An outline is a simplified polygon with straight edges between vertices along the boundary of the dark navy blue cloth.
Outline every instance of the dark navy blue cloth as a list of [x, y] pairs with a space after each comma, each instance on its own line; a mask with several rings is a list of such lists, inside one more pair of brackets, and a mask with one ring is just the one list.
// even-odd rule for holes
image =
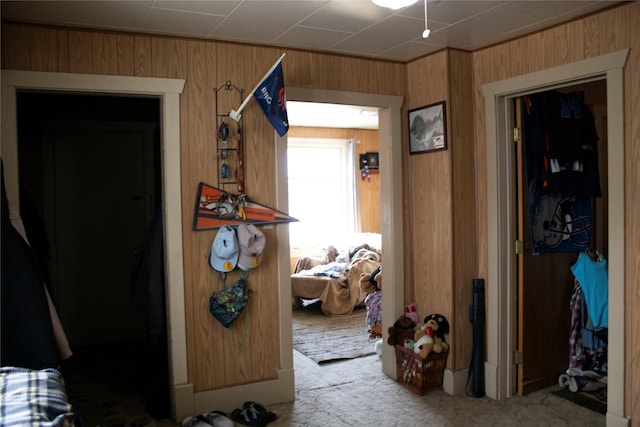
[[9, 206], [5, 186], [4, 176], [2, 170], [1, 247], [1, 318], [1, 342], [0, 365], [34, 369], [57, 368], [60, 362], [47, 298], [39, 261], [33, 251], [11, 223], [9, 212]]

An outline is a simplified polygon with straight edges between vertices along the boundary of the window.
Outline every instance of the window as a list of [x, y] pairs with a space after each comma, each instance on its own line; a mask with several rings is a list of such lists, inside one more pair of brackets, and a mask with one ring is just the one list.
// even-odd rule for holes
[[300, 221], [289, 224], [291, 249], [306, 247], [323, 248], [330, 244], [340, 248], [346, 244], [347, 236], [359, 230], [359, 220], [355, 180], [355, 160], [353, 143], [349, 140], [333, 139], [316, 139], [288, 138], [288, 170], [289, 214]]

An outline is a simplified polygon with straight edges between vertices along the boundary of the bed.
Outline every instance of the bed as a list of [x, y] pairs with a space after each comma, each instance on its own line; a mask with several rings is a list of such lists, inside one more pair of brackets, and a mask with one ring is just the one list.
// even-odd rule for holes
[[381, 265], [380, 235], [368, 233], [351, 240], [358, 243], [348, 245], [342, 252], [332, 245], [327, 246], [324, 256], [302, 256], [297, 260], [291, 276], [292, 294], [292, 304], [294, 308], [301, 306], [303, 300], [321, 300], [321, 309], [327, 315], [349, 315], [355, 307], [363, 305], [366, 294], [360, 288], [359, 283], [361, 274], [365, 273], [370, 274]]

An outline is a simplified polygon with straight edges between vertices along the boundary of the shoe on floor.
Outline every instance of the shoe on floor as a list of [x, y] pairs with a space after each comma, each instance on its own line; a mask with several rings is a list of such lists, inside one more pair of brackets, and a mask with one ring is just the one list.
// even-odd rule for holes
[[258, 417], [257, 413], [247, 408], [242, 409], [236, 408], [231, 413], [231, 418], [234, 422], [242, 425], [251, 426], [266, 426], [267, 422], [262, 419]]
[[197, 415], [199, 416], [194, 416], [186, 417], [182, 422], [181, 426], [184, 427], [211, 427], [211, 426], [202, 415]]
[[251, 412], [254, 417], [262, 420], [266, 422], [271, 422], [276, 420], [277, 416], [272, 412], [267, 409], [267, 408], [260, 404], [255, 402], [248, 401], [244, 403], [243, 408], [247, 409]]
[[227, 417], [225, 413], [220, 411], [212, 411], [193, 417], [189, 417], [185, 418], [182, 423], [182, 427], [234, 427], [233, 421]]

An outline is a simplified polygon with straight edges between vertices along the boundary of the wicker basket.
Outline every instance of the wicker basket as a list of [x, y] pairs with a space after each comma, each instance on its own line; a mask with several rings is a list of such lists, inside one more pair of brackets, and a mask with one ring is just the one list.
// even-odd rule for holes
[[422, 396], [429, 391], [442, 388], [444, 373], [448, 352], [436, 353], [430, 353], [426, 359], [423, 359], [411, 349], [395, 344], [397, 381], [412, 391]]

